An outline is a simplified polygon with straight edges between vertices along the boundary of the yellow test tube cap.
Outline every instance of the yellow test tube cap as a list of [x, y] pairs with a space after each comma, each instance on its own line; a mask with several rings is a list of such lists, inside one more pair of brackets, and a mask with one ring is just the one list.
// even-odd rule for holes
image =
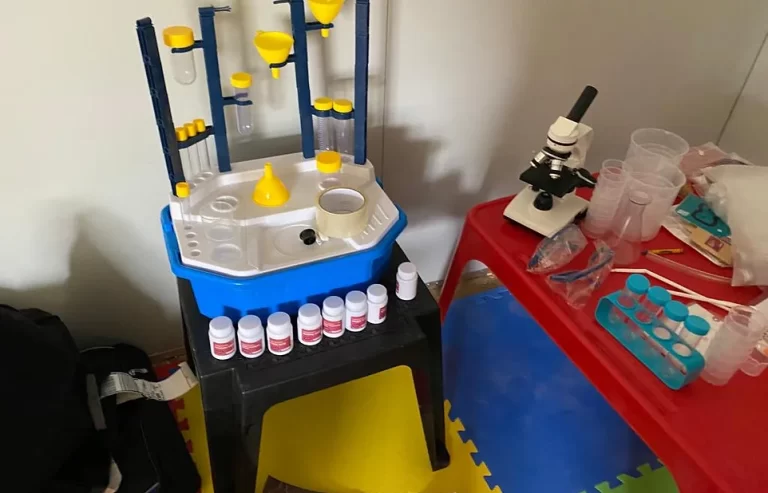
[[326, 97], [321, 97], [316, 99], [315, 98], [313, 105], [316, 110], [321, 111], [330, 111], [333, 107], [333, 99]]
[[185, 198], [189, 197], [190, 193], [190, 188], [187, 182], [182, 181], [177, 183], [175, 188], [177, 197], [180, 198]]
[[333, 110], [339, 113], [345, 114], [352, 112], [353, 106], [352, 100], [344, 99], [337, 99], [333, 101]]
[[183, 26], [171, 26], [163, 29], [163, 40], [165, 45], [171, 48], [186, 48], [194, 44], [194, 33], [191, 27]]
[[328, 174], [331, 173], [337, 173], [341, 168], [341, 155], [335, 151], [324, 151], [319, 153], [316, 157], [317, 169], [322, 173]]
[[205, 131], [206, 131], [206, 125], [204, 120], [202, 119], [195, 119], [193, 122], [195, 125], [197, 132], [197, 133], [201, 133]]
[[178, 142], [183, 142], [187, 140], [188, 139], [188, 135], [186, 129], [183, 127], [177, 127], [175, 130], [176, 134], [176, 138]]
[[232, 86], [236, 88], [245, 89], [249, 88], [252, 83], [252, 76], [248, 73], [242, 72], [238, 72], [231, 75], [230, 81]]
[[184, 124], [184, 127], [188, 136], [189, 137], [193, 137], [197, 135], [197, 129], [196, 125], [192, 122]]

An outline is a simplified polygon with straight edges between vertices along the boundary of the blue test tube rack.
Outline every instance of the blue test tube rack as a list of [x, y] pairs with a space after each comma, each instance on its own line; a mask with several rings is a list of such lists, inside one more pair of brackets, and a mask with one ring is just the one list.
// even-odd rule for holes
[[[667, 330], [668, 338], [658, 337], [653, 329], [662, 325], [656, 317], [649, 323], [641, 323], [636, 316], [636, 312], [641, 309], [639, 305], [631, 309], [624, 308], [617, 302], [621, 292], [615, 292], [602, 298], [598, 303], [595, 314], [596, 321], [604, 328], [633, 355], [639, 360], [658, 378], [671, 389], [678, 390], [695, 380], [704, 368], [705, 360], [699, 352], [685, 344], [677, 334]], [[623, 314], [623, 318], [610, 315], [615, 307]], [[623, 320], [631, 321], [640, 331], [634, 331]]]

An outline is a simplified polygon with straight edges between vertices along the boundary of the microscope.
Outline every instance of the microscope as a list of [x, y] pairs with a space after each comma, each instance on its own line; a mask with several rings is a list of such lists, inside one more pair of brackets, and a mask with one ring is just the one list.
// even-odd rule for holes
[[528, 185], [508, 204], [503, 213], [505, 217], [550, 238], [571, 222], [588, 207], [588, 201], [576, 196], [575, 189], [579, 187], [594, 188], [596, 181], [587, 170], [582, 168], [593, 137], [592, 127], [579, 123], [599, 92], [593, 86], [586, 86], [578, 99], [566, 117], [559, 117], [549, 128], [546, 145], [532, 159], [529, 167], [520, 175], [520, 179]]

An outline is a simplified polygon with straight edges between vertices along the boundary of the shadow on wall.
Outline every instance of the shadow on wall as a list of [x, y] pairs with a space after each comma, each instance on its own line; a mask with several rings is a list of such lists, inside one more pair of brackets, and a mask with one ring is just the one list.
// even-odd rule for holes
[[[130, 241], [139, 236], [125, 223], [114, 225], [120, 220], [101, 211], [92, 210], [77, 215], [74, 220], [75, 236], [69, 256], [69, 277], [62, 283], [25, 290], [12, 290], [0, 287], [0, 302], [19, 308], [37, 307], [59, 316], [67, 326], [80, 347], [107, 345], [123, 342], [142, 347], [149, 352], [181, 346], [181, 327], [180, 316], [169, 317], [158, 302], [150, 297], [118, 268], [110, 258], [121, 255], [120, 248], [110, 248], [108, 253], [95, 244], [89, 231], [98, 231], [100, 226], [108, 224], [122, 232], [123, 241], [116, 241], [132, 254], [149, 260], [157, 256], [148, 251], [142, 252], [142, 246]], [[146, 340], [152, 340], [153, 348], [146, 347]]]

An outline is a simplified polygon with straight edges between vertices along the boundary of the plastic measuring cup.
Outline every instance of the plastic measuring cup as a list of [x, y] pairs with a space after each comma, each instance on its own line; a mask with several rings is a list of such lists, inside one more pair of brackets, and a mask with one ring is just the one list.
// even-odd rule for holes
[[631, 134], [630, 143], [626, 158], [627, 160], [638, 157], [651, 157], [660, 156], [669, 161], [674, 166], [679, 166], [683, 157], [690, 149], [689, 144], [681, 137], [673, 133], [666, 130], [653, 128], [645, 128], [636, 130]]
[[662, 223], [685, 181], [685, 176], [677, 166], [673, 166], [668, 159], [657, 156], [639, 157], [629, 159], [624, 162], [624, 168], [628, 173], [624, 196], [618, 210], [621, 210], [628, 200], [628, 196], [633, 191], [638, 190], [648, 193], [651, 197], [651, 202], [647, 205], [643, 214], [642, 241], [647, 241], [653, 238], [658, 234]]
[[733, 375], [747, 360], [759, 339], [763, 337], [768, 327], [768, 319], [759, 311], [753, 307], [745, 306], [736, 306], [730, 310], [722, 324], [710, 343], [706, 356], [706, 365], [701, 375], [704, 380], [713, 385], [726, 385]]
[[608, 159], [603, 162], [597, 181], [582, 228], [585, 235], [591, 238], [599, 238], [609, 231], [625, 187], [627, 174], [623, 167], [623, 161], [615, 159]]
[[741, 367], [741, 371], [747, 375], [755, 377], [760, 375], [768, 365], [768, 333], [760, 339], [755, 347], [752, 351], [747, 359]]

